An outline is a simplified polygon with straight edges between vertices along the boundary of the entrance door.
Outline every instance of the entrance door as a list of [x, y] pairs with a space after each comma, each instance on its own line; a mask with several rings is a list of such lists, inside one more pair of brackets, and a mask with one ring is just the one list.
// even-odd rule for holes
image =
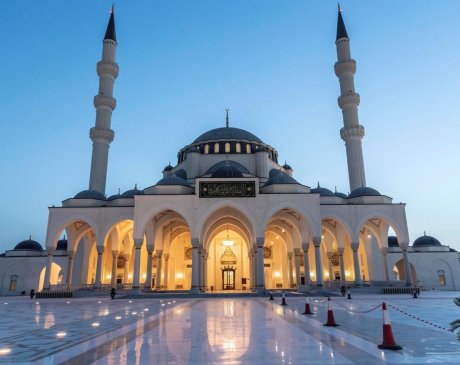
[[222, 270], [222, 274], [223, 290], [235, 290], [235, 269], [231, 268], [226, 268]]

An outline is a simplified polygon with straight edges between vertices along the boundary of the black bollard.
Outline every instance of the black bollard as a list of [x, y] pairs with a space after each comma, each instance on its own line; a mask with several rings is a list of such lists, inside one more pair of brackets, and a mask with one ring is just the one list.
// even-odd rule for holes
[[115, 288], [111, 288], [111, 290], [110, 295], [112, 300], [114, 300], [116, 296], [116, 292]]
[[34, 299], [35, 295], [35, 291], [36, 290], [32, 289], [30, 291], [30, 299]]
[[274, 300], [273, 295], [271, 292], [270, 295], [269, 300], [272, 301]]

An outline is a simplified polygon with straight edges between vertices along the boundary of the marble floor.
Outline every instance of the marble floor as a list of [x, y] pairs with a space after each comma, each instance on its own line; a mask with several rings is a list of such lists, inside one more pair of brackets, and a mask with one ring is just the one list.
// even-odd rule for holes
[[[56, 299], [31, 300], [27, 298], [0, 298], [0, 364], [243, 364], [460, 364], [460, 342], [455, 335], [446, 330], [452, 320], [460, 318], [460, 308], [454, 305], [451, 298], [460, 296], [460, 292], [424, 292], [418, 300], [406, 295], [354, 295], [352, 300], [334, 297], [331, 302], [336, 321], [341, 327], [324, 327], [328, 302], [321, 298], [311, 298], [311, 306], [315, 314], [311, 316], [302, 315], [305, 305], [305, 297], [287, 297], [288, 306], [280, 307], [280, 297], [271, 302], [264, 298], [221, 298], [110, 300], [106, 298]], [[374, 310], [383, 300], [389, 305], [389, 312], [396, 341], [404, 349], [399, 351], [381, 350], [376, 347], [382, 340], [382, 312], [380, 307]]]

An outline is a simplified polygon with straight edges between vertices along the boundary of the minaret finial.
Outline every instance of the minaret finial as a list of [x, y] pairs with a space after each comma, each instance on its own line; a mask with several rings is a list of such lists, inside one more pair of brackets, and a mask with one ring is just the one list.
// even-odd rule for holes
[[229, 110], [231, 109], [227, 108], [225, 109], [226, 113], [226, 126], [228, 129], [229, 125]]
[[338, 16], [337, 29], [336, 40], [338, 40], [342, 38], [349, 38], [347, 33], [345, 25], [343, 19], [342, 14], [342, 10], [339, 3], [338, 4]]
[[116, 42], [115, 22], [114, 17], [114, 3], [113, 3], [111, 8], [109, 21], [106, 32], [104, 38], [104, 40], [108, 39]]

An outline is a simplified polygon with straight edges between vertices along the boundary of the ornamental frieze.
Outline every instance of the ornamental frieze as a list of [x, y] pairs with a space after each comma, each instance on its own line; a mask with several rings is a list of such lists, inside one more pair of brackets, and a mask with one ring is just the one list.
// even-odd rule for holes
[[255, 181], [238, 181], [236, 182], [200, 182], [199, 189], [199, 198], [213, 198], [236, 197], [256, 197], [255, 186]]

